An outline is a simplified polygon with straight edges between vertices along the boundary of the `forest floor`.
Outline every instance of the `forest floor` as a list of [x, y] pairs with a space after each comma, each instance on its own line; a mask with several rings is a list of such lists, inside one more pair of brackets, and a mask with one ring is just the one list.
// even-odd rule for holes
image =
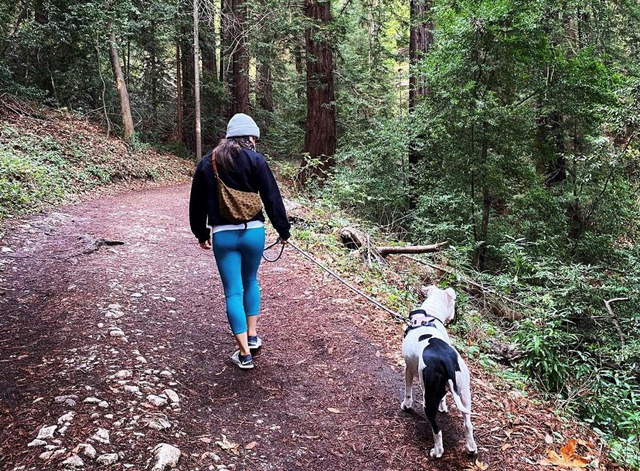
[[[154, 465], [154, 447], [164, 442], [180, 449], [179, 470], [506, 470], [554, 469], [539, 463], [572, 438], [581, 440], [576, 453], [587, 456], [590, 469], [612, 469], [592, 432], [577, 425], [484, 372], [471, 362], [475, 434], [480, 454], [474, 459], [465, 454], [461, 414], [453, 407], [438, 419], [443, 428], [445, 453], [439, 461], [428, 458], [433, 436], [417, 401], [412, 414], [400, 411], [403, 378], [400, 354], [402, 327], [325, 275], [291, 249], [278, 262], [262, 264], [260, 275], [263, 302], [260, 332], [264, 344], [253, 371], [239, 371], [228, 359], [235, 348], [224, 312], [224, 298], [212, 254], [199, 248], [189, 229], [187, 217], [188, 184], [126, 192], [60, 208], [55, 212], [12, 222], [1, 242], [0, 302], [0, 470], [61, 469], [67, 459], [87, 469], [104, 468], [142, 470]], [[116, 246], [101, 245], [100, 238], [125, 242]]]

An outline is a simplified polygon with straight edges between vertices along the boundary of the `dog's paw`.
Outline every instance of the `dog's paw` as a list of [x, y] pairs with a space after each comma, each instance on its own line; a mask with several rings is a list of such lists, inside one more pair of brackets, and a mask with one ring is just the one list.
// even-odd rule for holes
[[412, 406], [412, 399], [408, 399], [406, 398], [402, 401], [401, 406], [401, 408], [403, 411], [407, 411], [411, 410]]
[[437, 450], [436, 448], [432, 448], [430, 451], [430, 457], [436, 459], [438, 459], [442, 457], [444, 449]]
[[470, 446], [468, 443], [466, 446], [466, 451], [468, 455], [472, 456], [476, 456], [478, 453], [477, 447], [475, 443], [474, 443]]
[[438, 410], [442, 413], [448, 413], [448, 408], [445, 401], [443, 400], [440, 404]]

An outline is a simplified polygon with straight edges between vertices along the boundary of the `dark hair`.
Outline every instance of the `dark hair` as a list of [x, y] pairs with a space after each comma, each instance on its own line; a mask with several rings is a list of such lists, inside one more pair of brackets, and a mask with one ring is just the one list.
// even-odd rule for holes
[[234, 137], [229, 139], [225, 138], [220, 140], [220, 141], [214, 150], [216, 157], [216, 162], [218, 163], [227, 171], [233, 170], [233, 160], [238, 154], [241, 147], [244, 147], [255, 151], [255, 146], [248, 137]]

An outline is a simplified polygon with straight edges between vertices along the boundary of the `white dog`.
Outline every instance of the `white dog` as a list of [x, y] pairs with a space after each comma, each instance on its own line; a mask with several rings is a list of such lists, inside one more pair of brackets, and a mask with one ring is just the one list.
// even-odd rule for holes
[[457, 408], [464, 414], [466, 446], [469, 453], [476, 453], [477, 449], [473, 435], [473, 427], [470, 420], [471, 412], [470, 376], [466, 363], [452, 346], [444, 324], [454, 319], [455, 311], [456, 292], [451, 288], [442, 290], [433, 285], [426, 289], [427, 298], [419, 309], [410, 313], [411, 324], [405, 332], [402, 351], [405, 362], [405, 397], [401, 404], [402, 410], [410, 410], [412, 406], [412, 387], [414, 376], [419, 375], [423, 393], [424, 412], [432, 427], [434, 438], [434, 447], [430, 452], [431, 458], [440, 458], [443, 453], [442, 433], [436, 422], [437, 411], [447, 412], [445, 397], [447, 387], [451, 392]]

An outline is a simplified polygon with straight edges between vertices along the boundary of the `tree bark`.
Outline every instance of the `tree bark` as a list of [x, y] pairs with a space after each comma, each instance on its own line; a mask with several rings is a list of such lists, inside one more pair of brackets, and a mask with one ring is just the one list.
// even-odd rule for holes
[[110, 37], [109, 52], [110, 50], [110, 59], [111, 63], [120, 104], [122, 118], [124, 131], [124, 137], [125, 141], [130, 142], [134, 135], [134, 127], [131, 113], [129, 97], [126, 85], [120, 64], [116, 47], [115, 33], [111, 32]]
[[182, 100], [183, 102], [182, 85], [181, 62], [180, 51], [180, 41], [176, 41], [176, 46], [176, 140], [181, 143], [183, 139], [183, 107]]
[[427, 253], [440, 251], [444, 247], [448, 246], [448, 242], [442, 242], [434, 244], [415, 246], [385, 246], [377, 247], [376, 249], [379, 254], [384, 257], [390, 254], [408, 254]]
[[231, 29], [232, 1], [234, 0], [221, 0], [221, 19], [220, 36], [221, 46], [219, 79], [221, 83], [225, 83], [227, 91], [230, 95], [231, 91], [231, 74], [229, 74], [229, 57], [231, 53]]
[[310, 157], [319, 159], [319, 164], [308, 168], [304, 158], [301, 163], [303, 170], [300, 174], [299, 179], [300, 183], [304, 185], [310, 176], [314, 174], [321, 182], [327, 176], [327, 172], [335, 165], [334, 155], [336, 147], [335, 98], [334, 93], [333, 60], [331, 46], [325, 33], [321, 30], [330, 23], [331, 19], [330, 1], [305, 0], [305, 14], [311, 22], [305, 33], [305, 38], [307, 53], [307, 118], [304, 150]]
[[181, 3], [181, 32], [180, 36], [181, 42], [181, 61], [182, 83], [183, 136], [182, 141], [190, 152], [196, 152], [195, 120], [194, 73], [195, 68], [194, 63], [193, 47], [194, 43], [192, 17], [193, 12], [188, 3]]
[[196, 162], [200, 159], [202, 152], [201, 134], [200, 95], [200, 86], [199, 82], [200, 70], [199, 45], [199, 29], [198, 0], [193, 0], [193, 25], [194, 29], [193, 36], [194, 42], [193, 47], [194, 53], [193, 57], [194, 67], [194, 98], [195, 120], [194, 126], [196, 153]]
[[234, 40], [233, 67], [233, 84], [232, 86], [233, 94], [232, 115], [238, 113], [248, 113], [249, 109], [249, 58], [246, 43], [245, 32], [247, 13], [247, 9], [246, 0], [233, 0], [234, 20]]
[[209, 18], [209, 23], [212, 28], [206, 28], [204, 32], [200, 37], [200, 40], [202, 52], [202, 69], [209, 72], [211, 76], [216, 77], [218, 73], [216, 55], [217, 36], [215, 27], [214, 18]]
[[[488, 154], [488, 143], [483, 140], [481, 151], [481, 158], [483, 169], [482, 193], [483, 201], [483, 206], [481, 224], [476, 236], [476, 247], [474, 255], [474, 266], [480, 271], [484, 270], [486, 257], [486, 252], [488, 233], [488, 228], [491, 209], [493, 199], [490, 193], [486, 180], [486, 166]], [[483, 129], [486, 130], [486, 123], [483, 125]], [[483, 132], [483, 138], [486, 136]]]
[[269, 65], [261, 61], [259, 61], [257, 65], [257, 72], [258, 78], [257, 89], [258, 101], [260, 108], [266, 111], [272, 112], [274, 111], [273, 104], [273, 89], [271, 79], [271, 69]]
[[[412, 114], [418, 101], [427, 94], [427, 89], [418, 69], [419, 62], [423, 55], [427, 54], [433, 43], [433, 24], [428, 18], [432, 5], [430, 0], [410, 0], [410, 32], [409, 55], [409, 112]], [[409, 207], [414, 209], [416, 202], [417, 171], [416, 167], [420, 159], [420, 154], [413, 141], [409, 143], [409, 182], [410, 186], [409, 197]]]

